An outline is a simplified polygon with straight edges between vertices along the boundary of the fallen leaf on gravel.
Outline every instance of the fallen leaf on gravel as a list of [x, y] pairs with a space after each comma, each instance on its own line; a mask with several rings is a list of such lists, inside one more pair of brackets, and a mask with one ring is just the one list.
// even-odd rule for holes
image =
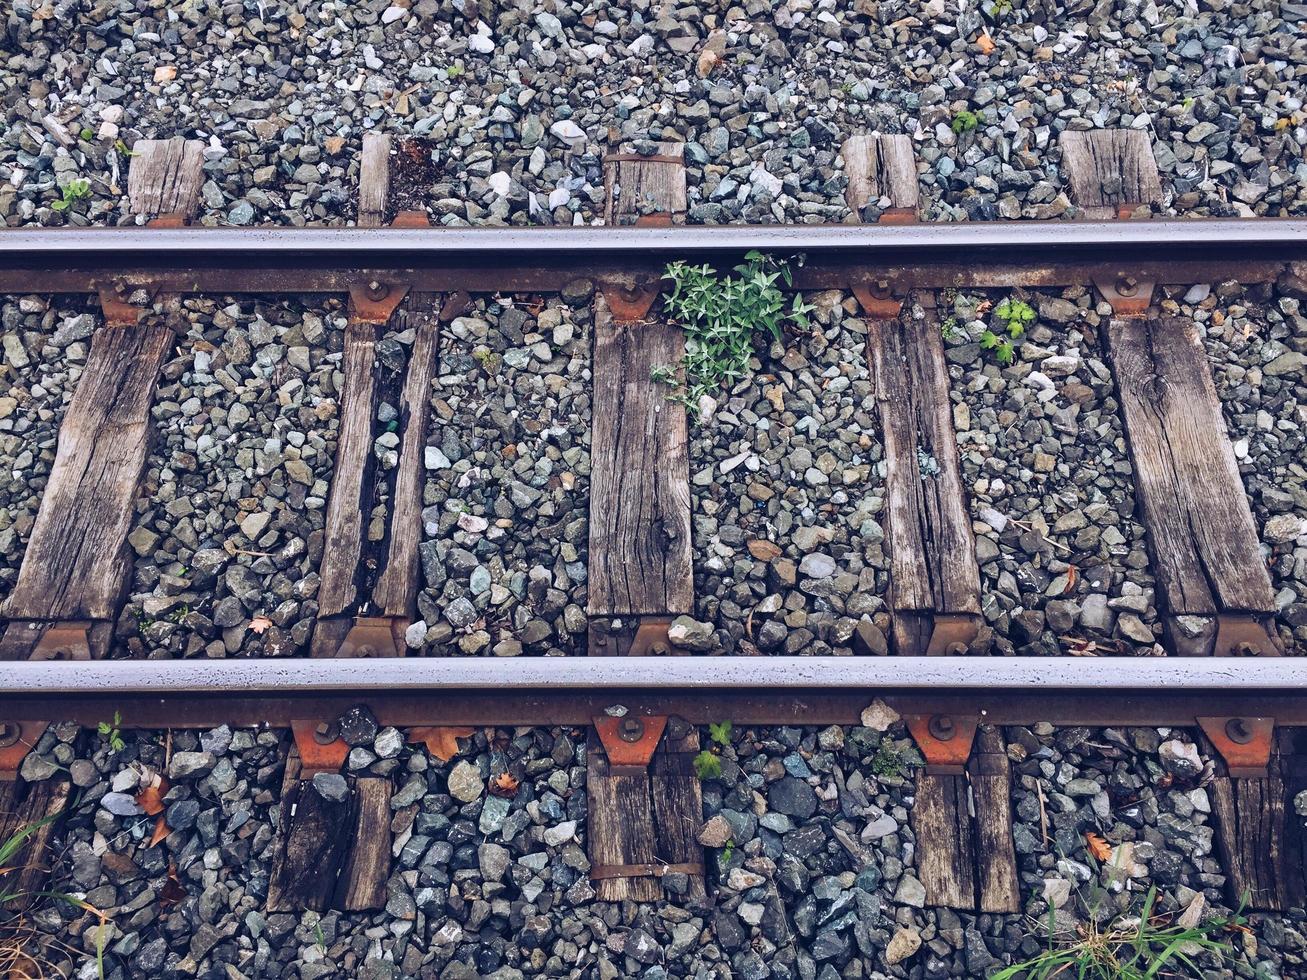
[[154, 82], [159, 83], [168, 82], [174, 80], [177, 74], [176, 66], [168, 65], [157, 66], [154, 72]]
[[169, 835], [170, 831], [167, 825], [164, 814], [160, 814], [157, 818], [150, 840], [147, 847], [154, 847]]
[[782, 552], [781, 548], [772, 542], [762, 539], [752, 539], [747, 542], [747, 547], [752, 556], [760, 560], [769, 562], [780, 556]]
[[996, 49], [996, 45], [992, 38], [986, 33], [982, 33], [977, 40], [977, 45], [982, 53], [986, 55], [990, 54]]
[[1091, 832], [1086, 832], [1084, 836], [1089, 850], [1096, 860], [1101, 861], [1106, 861], [1111, 857], [1112, 849], [1110, 845], [1101, 837]]
[[516, 793], [520, 782], [509, 773], [505, 772], [494, 778], [490, 783], [490, 792], [495, 795], [504, 796], [511, 796]]
[[157, 776], [156, 782], [141, 789], [136, 796], [136, 802], [147, 815], [158, 815], [166, 808], [162, 798], [169, 791], [169, 783], [161, 776]]
[[271, 621], [266, 617], [262, 616], [256, 616], [251, 620], [250, 629], [257, 634], [261, 635], [272, 625]]
[[345, 144], [345, 139], [340, 136], [327, 137], [324, 141], [324, 147], [329, 154], [335, 155], [341, 152]]

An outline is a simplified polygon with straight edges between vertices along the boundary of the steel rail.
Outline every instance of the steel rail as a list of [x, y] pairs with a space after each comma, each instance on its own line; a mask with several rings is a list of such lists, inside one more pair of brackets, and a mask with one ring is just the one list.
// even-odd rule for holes
[[1307, 259], [1307, 220], [1289, 218], [1079, 222], [991, 222], [900, 225], [853, 225], [528, 228], [174, 228], [16, 229], [0, 231], [0, 292], [85, 292], [142, 285], [167, 292], [339, 292], [374, 281], [429, 291], [549, 292], [579, 277], [632, 286], [655, 284], [669, 260], [710, 261], [724, 268], [755, 248], [779, 256], [805, 256], [795, 267], [796, 289], [840, 288], [887, 279], [898, 293], [911, 288], [1066, 285], [1125, 275], [1166, 284], [1233, 279], [1251, 283], [1275, 279], [1289, 263]]
[[754, 724], [853, 724], [876, 696], [903, 714], [963, 714], [1000, 724], [1131, 725], [1192, 725], [1199, 715], [1271, 716], [1280, 724], [1307, 724], [1307, 665], [1290, 658], [915, 658], [783, 657], [517, 658], [510, 662], [477, 658], [406, 658], [319, 660], [16, 662], [0, 664], [0, 720], [64, 719], [93, 725], [116, 710], [132, 727], [206, 727], [222, 723], [285, 726], [296, 719], [332, 717], [365, 702], [384, 723], [399, 725], [582, 725], [617, 703], [638, 714], [677, 714], [697, 723], [725, 719]]
[[202, 254], [227, 252], [263, 256], [291, 253], [359, 257], [360, 253], [393, 252], [411, 256], [542, 251], [597, 255], [620, 253], [675, 257], [686, 252], [742, 252], [755, 249], [779, 253], [841, 251], [895, 252], [946, 249], [1048, 250], [1152, 246], [1170, 249], [1217, 248], [1226, 252], [1247, 246], [1288, 248], [1295, 253], [1307, 249], [1307, 218], [1217, 218], [1138, 221], [1010, 221], [903, 224], [739, 225], [656, 227], [443, 227], [430, 229], [330, 227], [116, 227], [0, 230], [0, 256], [67, 256], [108, 251], [114, 254], [153, 253], [156, 259], [183, 260]]

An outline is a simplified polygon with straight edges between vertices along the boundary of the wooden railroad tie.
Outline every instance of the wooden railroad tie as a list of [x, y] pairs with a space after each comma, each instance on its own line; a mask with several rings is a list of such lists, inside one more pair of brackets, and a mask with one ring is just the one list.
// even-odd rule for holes
[[[681, 331], [649, 312], [658, 294], [657, 280], [646, 284], [601, 283], [595, 301], [591, 499], [590, 506], [589, 651], [590, 655], [669, 655], [668, 630], [672, 617], [693, 610], [688, 440], [685, 406], [667, 399], [665, 387], [651, 378], [654, 367], [678, 366], [685, 350]], [[596, 894], [602, 900], [654, 901], [675, 880], [683, 898], [704, 903], [703, 851], [695, 838], [702, 820], [701, 788], [690, 761], [700, 748], [697, 729], [677, 719], [629, 716], [596, 718], [587, 742], [588, 841]], [[622, 154], [605, 160], [608, 223], [669, 224], [683, 220], [686, 200], [682, 145], [660, 143], [653, 158]]]
[[[154, 432], [149, 416], [162, 366], [175, 345], [175, 334], [168, 320], [177, 307], [178, 297], [101, 289], [104, 328], [95, 331], [85, 367], [59, 430], [56, 455], [8, 607], [9, 621], [0, 638], [0, 660], [101, 659], [109, 652], [114, 627], [132, 580], [133, 559], [127, 539], [133, 525], [135, 504]], [[20, 776], [21, 759], [39, 742], [47, 723], [0, 721], [0, 841], [26, 826], [46, 820], [10, 861], [19, 870], [10, 890], [27, 894], [42, 890], [46, 848], [56, 832], [69, 795], [70, 781], [61, 775], [30, 783]], [[137, 141], [127, 180], [132, 211], [151, 217], [151, 225], [180, 226], [194, 216], [202, 179], [202, 142], [178, 139]]]
[[1107, 129], [1087, 131], [1064, 131], [1059, 140], [1062, 156], [1062, 169], [1068, 181], [1071, 197], [1088, 218], [1128, 217], [1141, 206], [1150, 206], [1162, 202], [1162, 191], [1159, 174], [1148, 135], [1142, 130]]

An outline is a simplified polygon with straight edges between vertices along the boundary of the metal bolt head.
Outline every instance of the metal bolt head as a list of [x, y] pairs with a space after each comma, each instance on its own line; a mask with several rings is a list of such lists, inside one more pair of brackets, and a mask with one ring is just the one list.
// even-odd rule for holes
[[378, 281], [374, 280], [367, 284], [366, 290], [368, 297], [372, 300], [377, 301], [382, 299], [389, 294], [389, 286]]
[[966, 644], [961, 642], [953, 642], [947, 646], [946, 651], [948, 655], [956, 656], [965, 655], [968, 649]]
[[8, 722], [0, 722], [0, 748], [11, 746], [17, 742], [20, 735], [20, 728], [17, 724]]
[[660, 656], [668, 655], [669, 651], [669, 647], [667, 643], [661, 641], [657, 641], [651, 645], [650, 649], [652, 654]]
[[932, 716], [928, 724], [929, 734], [938, 741], [950, 741], [955, 737], [956, 733], [955, 725], [950, 717], [941, 715]]
[[1138, 292], [1138, 282], [1134, 277], [1130, 276], [1119, 277], [1116, 283], [1116, 289], [1119, 294], [1126, 297], [1133, 296]]
[[618, 735], [624, 741], [631, 743], [637, 742], [643, 737], [645, 729], [643, 721], [636, 716], [628, 715], [623, 717], [618, 726]]
[[335, 741], [337, 736], [337, 728], [334, 723], [322, 722], [316, 726], [313, 734], [314, 740], [321, 745], [328, 745]]
[[1249, 744], [1253, 738], [1253, 733], [1250, 727], [1244, 719], [1236, 717], [1228, 720], [1225, 726], [1225, 733], [1230, 740], [1237, 744]]
[[1259, 651], [1251, 642], [1243, 641], [1235, 645], [1233, 649], [1234, 655], [1246, 657], [1258, 655]]

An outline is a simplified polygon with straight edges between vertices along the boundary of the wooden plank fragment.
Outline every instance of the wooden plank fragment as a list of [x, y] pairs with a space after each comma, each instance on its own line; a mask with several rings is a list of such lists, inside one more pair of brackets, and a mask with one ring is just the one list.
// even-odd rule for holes
[[[87, 363], [61, 426], [55, 459], [9, 605], [10, 623], [0, 646], [0, 659], [25, 659], [42, 632], [21, 621], [91, 620], [114, 621], [130, 583], [133, 557], [126, 541], [134, 520], [134, 501], [146, 464], [153, 430], [149, 415], [161, 369], [176, 337], [165, 324], [147, 323], [132, 327], [99, 329], [93, 336]], [[104, 656], [109, 634], [96, 630], [92, 657]]]
[[1013, 836], [1010, 765], [1001, 731], [983, 725], [977, 731], [975, 745], [968, 769], [974, 807], [973, 825], [977, 868], [977, 912], [1014, 913], [1022, 910], [1020, 887]]
[[602, 296], [595, 295], [594, 379], [590, 524], [590, 575], [588, 609], [591, 616], [634, 614], [689, 613], [693, 599], [687, 418], [684, 407], [668, 399], [666, 385], [651, 380], [652, 369], [678, 364], [684, 350], [680, 331], [662, 322], [622, 323], [614, 321]]
[[964, 494], [948, 389], [948, 374], [940, 331], [932, 324], [907, 323], [900, 318], [891, 320], [868, 319], [867, 351], [875, 395], [879, 406], [886, 465], [887, 535], [896, 654], [924, 655], [928, 648], [933, 615], [980, 615], [980, 581], [971, 522]]
[[[697, 832], [703, 821], [702, 785], [693, 767], [693, 757], [700, 751], [700, 738], [697, 730], [692, 727], [679, 739], [669, 731], [654, 756], [650, 769], [650, 779], [658, 856], [671, 864], [695, 864], [704, 861], [704, 848], [697, 840]], [[681, 899], [697, 905], [706, 905], [707, 897], [704, 876], [689, 875], [689, 887]]]
[[862, 208], [888, 198], [887, 208], [916, 212], [919, 205], [919, 184], [911, 138], [907, 135], [873, 134], [861, 133], [846, 139], [841, 151], [848, 180], [845, 195], [846, 202], [855, 216], [861, 217]]
[[299, 779], [302, 769], [298, 752], [293, 749], [289, 755], [283, 781], [278, 840], [268, 892], [267, 905], [268, 912], [298, 912], [307, 909], [322, 911], [332, 899], [337, 887], [337, 879], [344, 864], [356, 823], [357, 794], [353, 792], [343, 801], [326, 800], [315, 788], [312, 781]]
[[1260, 553], [1258, 535], [1195, 323], [1181, 318], [1115, 318], [1107, 326], [1108, 353], [1117, 382], [1140, 505], [1151, 548], [1154, 572], [1171, 621], [1172, 642], [1180, 653], [1210, 653], [1214, 634], [1206, 636], [1204, 649], [1183, 639], [1195, 631], [1175, 625], [1176, 617], [1211, 617], [1221, 613], [1269, 616], [1276, 610], [1267, 568]]
[[1085, 210], [1099, 209], [1102, 213], [1091, 213], [1096, 217], [1111, 217], [1118, 207], [1161, 203], [1162, 191], [1158, 170], [1148, 136], [1141, 130], [1110, 129], [1089, 131], [1064, 131], [1059, 141], [1062, 152], [1062, 168], [1070, 186], [1072, 199]]
[[334, 906], [344, 911], [361, 911], [382, 908], [386, 901], [386, 884], [390, 873], [391, 851], [391, 813], [392, 781], [388, 778], [365, 777], [352, 780], [357, 797], [356, 819], [348, 855], [338, 881]]
[[396, 330], [413, 329], [414, 337], [399, 403], [399, 460], [394, 471], [394, 483], [386, 548], [377, 582], [372, 594], [372, 604], [384, 615], [412, 618], [416, 611], [416, 600], [419, 584], [419, 547], [422, 530], [421, 512], [425, 475], [424, 458], [439, 331], [436, 293], [410, 293], [397, 313]]
[[375, 132], [367, 132], [363, 134], [360, 174], [358, 216], [357, 223], [359, 227], [378, 227], [385, 224], [390, 182], [390, 156], [391, 140], [388, 135]]
[[686, 178], [683, 160], [684, 143], [656, 143], [654, 159], [640, 157], [633, 154], [620, 154], [606, 159], [604, 169], [606, 192], [605, 225], [620, 225], [636, 223], [640, 218], [651, 214], [668, 215], [674, 224], [683, 221], [687, 209]]
[[150, 216], [173, 215], [191, 216], [198, 205], [199, 194], [203, 183], [203, 141], [174, 137], [166, 140], [137, 140], [133, 146], [128, 181], [129, 202], [133, 213]]
[[[324, 548], [320, 571], [321, 581], [318, 592], [319, 618], [350, 614], [356, 609], [361, 592], [360, 561], [364, 549], [367, 523], [372, 510], [374, 457], [373, 450], [373, 424], [378, 378], [375, 353], [377, 329], [375, 325], [352, 318], [346, 326], [341, 366], [344, 378], [339, 405], [340, 429], [325, 521]], [[315, 650], [313, 656], [331, 656], [335, 653]]]
[[[1208, 787], [1220, 853], [1227, 873], [1228, 901], [1257, 910], [1282, 912], [1294, 907], [1302, 907], [1307, 898], [1304, 886], [1303, 834], [1305, 819], [1294, 811], [1293, 798], [1307, 787], [1307, 753], [1299, 749], [1300, 732], [1278, 731], [1266, 778], [1231, 778], [1222, 767]], [[1213, 755], [1210, 744], [1204, 740], [1208, 753]]]
[[20, 778], [0, 781], [0, 843], [10, 839], [25, 828], [41, 824], [5, 862], [8, 872], [3, 879], [3, 892], [18, 896], [4, 907], [11, 911], [17, 911], [40, 899], [37, 893], [49, 891], [49, 848], [52, 838], [59, 828], [59, 817], [65, 809], [70, 789], [70, 780], [58, 777], [36, 782], [28, 782]]
[[[639, 771], [631, 774], [613, 774], [597, 735], [592, 727], [587, 744], [587, 842], [592, 868], [651, 863], [658, 859], [648, 772]], [[620, 901], [653, 902], [662, 897], [662, 887], [657, 878], [646, 876], [600, 877], [593, 882], [598, 901]]]
[[976, 906], [976, 859], [968, 805], [966, 776], [928, 774], [923, 771], [918, 773], [915, 798], [911, 812], [911, 823], [917, 842], [917, 874], [925, 888], [927, 905], [973, 910]]

